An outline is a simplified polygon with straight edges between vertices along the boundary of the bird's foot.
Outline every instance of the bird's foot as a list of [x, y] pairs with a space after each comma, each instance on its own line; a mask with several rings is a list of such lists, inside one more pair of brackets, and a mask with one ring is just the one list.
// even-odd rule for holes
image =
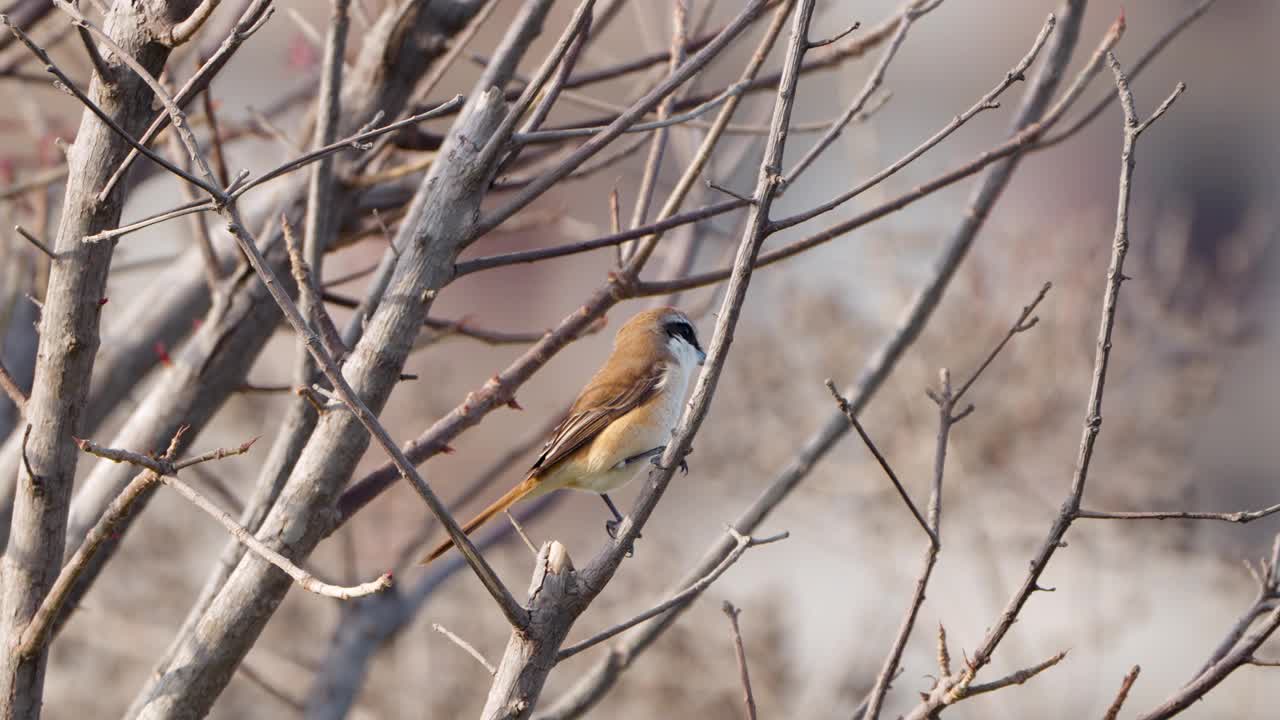
[[[607, 520], [605, 523], [606, 532], [611, 539], [616, 541], [618, 537], [618, 533], [620, 529], [620, 521], [616, 520]], [[625, 551], [625, 556], [630, 559], [634, 554], [634, 543]], [[634, 540], [639, 540], [643, 535], [637, 534]]]
[[[651, 464], [660, 468], [662, 467], [660, 463], [662, 455], [665, 453], [666, 445], [651, 451], [654, 453], [650, 458]], [[685, 475], [689, 473], [689, 468], [686, 458], [681, 458], [677, 467]], [[693, 452], [691, 447], [685, 456]]]

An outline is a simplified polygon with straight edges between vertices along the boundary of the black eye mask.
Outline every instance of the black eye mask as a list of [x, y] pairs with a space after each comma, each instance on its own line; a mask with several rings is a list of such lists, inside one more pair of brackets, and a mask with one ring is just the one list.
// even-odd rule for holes
[[689, 323], [682, 320], [676, 320], [665, 324], [664, 328], [669, 336], [673, 338], [678, 337], [683, 339], [696, 349], [702, 351], [698, 342], [694, 331], [692, 327]]

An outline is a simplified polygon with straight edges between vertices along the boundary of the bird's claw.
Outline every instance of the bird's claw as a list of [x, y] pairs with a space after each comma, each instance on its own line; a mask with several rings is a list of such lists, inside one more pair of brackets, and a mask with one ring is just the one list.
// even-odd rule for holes
[[[607, 520], [605, 524], [606, 533], [613, 540], [617, 540], [620, 523], [618, 520]], [[634, 557], [634, 542], [632, 546], [628, 547], [625, 553], [626, 558]], [[643, 535], [637, 534], [634, 540], [639, 540]]]
[[[662, 468], [661, 462], [661, 458], [665, 451], [665, 446], [657, 450], [654, 455], [650, 457], [650, 463], [656, 467]], [[689, 473], [689, 468], [686, 458], [681, 458], [677, 467], [685, 475]], [[684, 455], [692, 454], [692, 447]]]

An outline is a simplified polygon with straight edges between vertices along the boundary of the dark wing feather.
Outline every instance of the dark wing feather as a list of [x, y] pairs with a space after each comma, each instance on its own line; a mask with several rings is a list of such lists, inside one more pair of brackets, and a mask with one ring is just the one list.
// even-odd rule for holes
[[[557, 426], [530, 470], [530, 475], [550, 468], [587, 443], [611, 423], [651, 399], [657, 391], [666, 369], [660, 363], [651, 373], [638, 377], [633, 384], [608, 389], [614, 393], [601, 402], [588, 402], [588, 409], [571, 413]], [[583, 404], [584, 397], [575, 406]]]

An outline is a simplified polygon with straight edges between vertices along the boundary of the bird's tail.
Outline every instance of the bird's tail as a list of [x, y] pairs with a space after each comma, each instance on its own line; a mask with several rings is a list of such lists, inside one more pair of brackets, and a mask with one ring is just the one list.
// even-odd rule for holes
[[[530, 476], [482, 511], [463, 526], [463, 532], [468, 535], [499, 513], [504, 511], [540, 486], [537, 477]], [[447, 539], [421, 560], [419, 564], [424, 565], [429, 563], [443, 554], [455, 544], [451, 538]]]

